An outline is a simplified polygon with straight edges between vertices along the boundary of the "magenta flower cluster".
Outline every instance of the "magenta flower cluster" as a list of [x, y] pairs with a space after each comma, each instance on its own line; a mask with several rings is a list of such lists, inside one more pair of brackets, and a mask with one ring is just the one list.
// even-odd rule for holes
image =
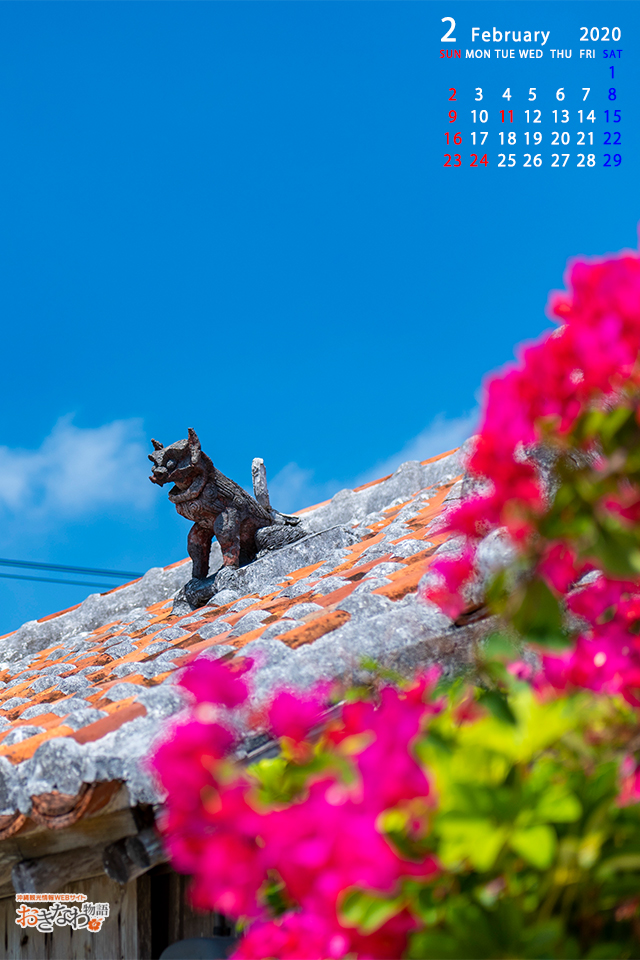
[[[575, 636], [573, 646], [560, 656], [547, 654], [543, 657], [546, 680], [559, 689], [578, 686], [608, 693], [621, 693], [631, 704], [640, 705], [640, 639], [631, 627], [640, 623], [640, 586], [637, 578], [615, 578], [597, 556], [581, 549], [573, 536], [544, 537], [544, 518], [549, 507], [540, 473], [528, 451], [543, 442], [561, 451], [576, 444], [575, 429], [589, 411], [630, 406], [638, 420], [640, 329], [640, 259], [636, 253], [627, 252], [604, 259], [573, 263], [566, 276], [567, 291], [552, 295], [548, 312], [563, 325], [522, 351], [518, 363], [488, 382], [479, 438], [467, 465], [471, 475], [483, 481], [483, 492], [466, 499], [447, 517], [448, 529], [464, 536], [464, 548], [459, 556], [436, 560], [430, 570], [437, 575], [423, 594], [454, 619], [465, 608], [464, 589], [475, 573], [477, 548], [482, 538], [493, 529], [504, 528], [523, 559], [529, 558], [539, 578], [587, 625]], [[615, 523], [637, 528], [640, 517], [640, 491], [636, 483], [626, 482], [611, 496], [594, 505], [594, 515], [604, 529]], [[599, 456], [593, 438], [581, 446], [594, 457], [594, 471], [604, 476], [615, 465]], [[585, 573], [598, 569], [604, 574], [567, 598], [567, 593]]]
[[[255, 779], [230, 757], [236, 742], [237, 714], [246, 708], [249, 689], [246, 671], [201, 657], [186, 670], [181, 682], [196, 700], [187, 720], [176, 725], [156, 752], [151, 763], [168, 793], [162, 832], [172, 861], [177, 870], [193, 875], [191, 897], [198, 908], [219, 911], [236, 920], [252, 921], [234, 957], [243, 958], [304, 958], [356, 956], [369, 959], [400, 956], [415, 922], [407, 911], [399, 913], [368, 935], [341, 919], [341, 902], [354, 887], [392, 898], [406, 877], [429, 878], [438, 870], [432, 856], [409, 859], [393, 846], [380, 825], [385, 811], [418, 802], [423, 813], [432, 803], [429, 782], [412, 753], [412, 743], [437, 707], [426, 702], [438, 672], [425, 675], [407, 692], [384, 687], [377, 706], [364, 701], [345, 704], [323, 730], [326, 749], [339, 763], [306, 777], [303, 793], [291, 802], [261, 802]], [[323, 715], [326, 689], [303, 695], [281, 690], [266, 711], [265, 726], [281, 739], [286, 751], [304, 764], [315, 753], [309, 734]], [[268, 893], [274, 885], [284, 909], [274, 916]], [[415, 832], [425, 828], [420, 813], [415, 812]]]

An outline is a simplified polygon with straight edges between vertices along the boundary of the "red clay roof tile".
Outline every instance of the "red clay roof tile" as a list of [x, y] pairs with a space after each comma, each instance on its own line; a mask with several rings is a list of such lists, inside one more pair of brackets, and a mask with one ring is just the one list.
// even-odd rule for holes
[[293, 629], [279, 636], [290, 648], [295, 649], [301, 646], [312, 642], [346, 623], [352, 618], [347, 611], [335, 610], [326, 614], [317, 617], [302, 626]]
[[134, 702], [132, 697], [130, 700], [118, 703], [117, 708], [111, 711], [108, 716], [99, 719], [93, 723], [79, 729], [70, 735], [77, 743], [84, 743], [97, 740], [120, 727], [126, 722], [145, 715], [147, 711], [143, 704]]

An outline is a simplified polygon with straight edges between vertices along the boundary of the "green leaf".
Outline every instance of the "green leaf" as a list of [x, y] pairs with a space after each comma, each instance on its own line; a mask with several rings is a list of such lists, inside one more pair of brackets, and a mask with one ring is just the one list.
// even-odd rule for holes
[[545, 582], [539, 578], [534, 578], [526, 586], [520, 607], [512, 617], [513, 624], [522, 636], [542, 644], [552, 645], [562, 641], [566, 642], [566, 637], [562, 623], [562, 612], [558, 601]]
[[587, 960], [619, 960], [620, 957], [627, 954], [623, 954], [623, 944], [614, 942], [601, 942], [594, 945], [586, 955]]
[[640, 853], [633, 853], [629, 854], [623, 854], [609, 858], [600, 865], [597, 871], [597, 879], [603, 879], [614, 875], [615, 873], [623, 871], [640, 871]]
[[559, 918], [553, 918], [552, 920], [542, 921], [524, 931], [522, 937], [525, 946], [524, 957], [533, 960], [538, 960], [542, 957], [549, 956], [558, 956], [554, 949], [563, 936], [562, 924]]
[[546, 825], [539, 825], [523, 829], [515, 830], [509, 838], [509, 844], [513, 850], [538, 869], [545, 869], [549, 867], [555, 854], [557, 842], [556, 835], [552, 828]]
[[544, 792], [536, 805], [536, 814], [538, 818], [547, 822], [559, 823], [564, 822], [573, 822], [579, 819], [582, 814], [582, 806], [576, 796], [561, 785], [554, 785]]
[[596, 409], [588, 412], [579, 419], [574, 428], [574, 433], [577, 439], [593, 437], [600, 433], [604, 421], [606, 416], [606, 412]]
[[512, 640], [503, 633], [496, 632], [490, 635], [482, 647], [482, 655], [486, 660], [501, 659], [513, 660], [517, 657], [518, 651], [516, 646]]
[[419, 933], [411, 937], [407, 957], [412, 960], [469, 960], [468, 953], [464, 951], [464, 947], [452, 934], [428, 931]]
[[503, 568], [491, 577], [485, 589], [485, 597], [488, 604], [494, 613], [501, 613], [504, 611], [510, 592], [507, 585], [507, 572]]
[[582, 953], [578, 940], [574, 936], [569, 936], [564, 938], [561, 955], [562, 960], [580, 960]]
[[379, 677], [401, 687], [405, 679], [399, 672], [383, 666], [371, 657], [366, 656], [361, 658], [360, 663], [362, 669], [375, 674]]
[[349, 892], [344, 899], [340, 908], [341, 919], [347, 927], [356, 927], [363, 933], [367, 934], [372, 933], [403, 909], [406, 903], [405, 897], [387, 898], [377, 897], [357, 889]]
[[442, 840], [438, 848], [438, 854], [443, 863], [447, 866], [455, 868], [467, 861], [476, 869], [482, 872], [491, 869], [504, 844], [508, 831], [505, 827], [498, 826], [493, 820], [486, 818], [445, 817], [438, 819], [437, 830]]
[[448, 928], [454, 931], [460, 948], [460, 956], [470, 960], [502, 955], [496, 933], [495, 916], [469, 900], [463, 895], [449, 899], [446, 910], [447, 924]]
[[[436, 728], [432, 726], [426, 732], [423, 736], [423, 740], [443, 754], [450, 755], [453, 753], [453, 744], [446, 738]], [[416, 747], [418, 755], [421, 759], [421, 747], [423, 741], [419, 741]]]
[[605, 440], [610, 440], [616, 433], [622, 429], [634, 412], [629, 406], [620, 406], [606, 413], [599, 425], [599, 435]]
[[510, 948], [514, 952], [519, 948], [523, 923], [523, 915], [521, 910], [514, 900], [510, 898], [501, 898], [497, 903], [491, 917], [491, 926], [493, 935], [505, 949]]
[[613, 529], [600, 525], [594, 543], [587, 552], [599, 559], [606, 571], [615, 576], [626, 578], [635, 578], [640, 571], [640, 554], [637, 537], [631, 532], [621, 528]]
[[582, 838], [578, 849], [577, 858], [580, 867], [585, 870], [590, 870], [598, 860], [602, 845], [605, 839], [605, 835], [601, 832], [591, 832]]
[[482, 690], [478, 696], [478, 701], [488, 708], [493, 715], [501, 722], [513, 725], [517, 725], [517, 720], [509, 704], [507, 697], [502, 692], [494, 690]]

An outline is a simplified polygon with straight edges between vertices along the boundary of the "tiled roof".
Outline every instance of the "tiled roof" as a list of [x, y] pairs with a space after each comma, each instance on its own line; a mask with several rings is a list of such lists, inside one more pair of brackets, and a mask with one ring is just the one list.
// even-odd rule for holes
[[301, 512], [309, 536], [239, 569], [221, 571], [219, 590], [207, 606], [183, 615], [172, 614], [173, 595], [190, 576], [190, 562], [182, 561], [68, 610], [29, 624], [0, 639], [0, 840], [21, 828], [27, 818], [53, 826], [65, 826], [88, 810], [98, 783], [127, 783], [131, 801], [157, 802], [158, 798], [141, 761], [165, 719], [184, 706], [174, 673], [199, 655], [232, 657], [250, 654], [256, 659], [255, 696], [258, 701], [283, 682], [306, 686], [321, 677], [356, 674], [364, 656], [397, 668], [460, 656], [461, 635], [439, 611], [416, 600], [418, 584], [447, 535], [433, 529], [446, 501], [454, 496], [463, 470], [459, 451], [423, 462], [405, 464], [394, 474]]

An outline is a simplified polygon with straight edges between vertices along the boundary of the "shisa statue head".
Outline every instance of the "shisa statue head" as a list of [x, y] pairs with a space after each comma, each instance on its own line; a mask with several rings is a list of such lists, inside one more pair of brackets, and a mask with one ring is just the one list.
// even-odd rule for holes
[[176, 442], [166, 447], [156, 439], [151, 440], [155, 451], [147, 457], [153, 464], [152, 473], [150, 477], [151, 481], [161, 486], [169, 482], [173, 483], [180, 489], [186, 489], [203, 471], [202, 454], [200, 442], [197, 435], [193, 429], [189, 427], [188, 438]]

